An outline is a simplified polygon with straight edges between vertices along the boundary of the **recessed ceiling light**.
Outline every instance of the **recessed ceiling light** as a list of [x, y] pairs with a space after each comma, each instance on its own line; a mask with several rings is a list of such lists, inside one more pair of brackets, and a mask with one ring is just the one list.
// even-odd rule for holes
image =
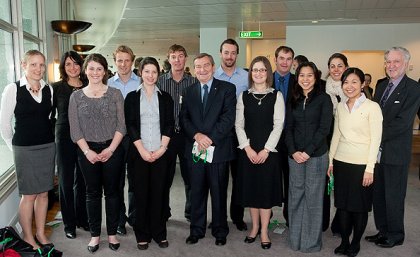
[[317, 20], [313, 20], [312, 23], [315, 24], [319, 22]]

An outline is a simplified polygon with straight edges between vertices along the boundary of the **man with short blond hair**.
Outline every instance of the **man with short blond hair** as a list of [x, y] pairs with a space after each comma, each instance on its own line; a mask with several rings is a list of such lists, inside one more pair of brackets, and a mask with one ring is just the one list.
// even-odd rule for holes
[[[139, 88], [141, 81], [139, 77], [132, 71], [132, 66], [135, 56], [131, 48], [125, 45], [119, 45], [116, 49], [113, 54], [114, 61], [117, 68], [117, 71], [114, 76], [108, 79], [108, 86], [116, 88], [120, 90], [124, 98], [126, 97], [129, 92], [136, 90]], [[125, 185], [126, 163], [129, 144], [129, 139], [126, 135], [121, 143], [125, 152], [124, 158], [124, 166], [121, 172], [120, 187], [120, 197], [121, 201], [120, 210], [120, 218], [117, 233], [124, 236], [127, 232], [126, 231], [125, 224], [127, 220], [130, 225], [133, 226], [135, 221], [135, 211], [133, 187], [130, 174], [127, 174], [128, 184], [128, 217], [125, 215], [126, 207], [124, 201], [124, 189]]]

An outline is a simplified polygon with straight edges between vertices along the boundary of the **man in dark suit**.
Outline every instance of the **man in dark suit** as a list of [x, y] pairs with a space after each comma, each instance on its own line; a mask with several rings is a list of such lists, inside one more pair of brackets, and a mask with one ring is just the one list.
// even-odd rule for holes
[[413, 121], [420, 104], [420, 85], [405, 74], [407, 69], [410, 57], [408, 50], [402, 47], [394, 47], [385, 52], [385, 58], [386, 72], [389, 78], [378, 85], [375, 92], [374, 99], [381, 107], [383, 115], [383, 130], [379, 156], [378, 155], [379, 163], [375, 166], [374, 177], [374, 182], [373, 205], [375, 224], [380, 233], [365, 237], [367, 241], [372, 242], [381, 247], [390, 248], [403, 243], [405, 235], [404, 228], [404, 202], [406, 194], [408, 171], [411, 156], [412, 134]]
[[211, 146], [215, 146], [212, 163], [189, 159], [189, 171], [191, 187], [191, 214], [190, 235], [186, 240], [186, 244], [196, 244], [200, 238], [205, 237], [207, 216], [207, 202], [209, 189], [211, 194], [212, 212], [212, 234], [216, 239], [215, 244], [220, 246], [226, 244], [226, 238], [229, 232], [227, 221], [227, 196], [228, 176], [227, 163], [234, 158], [233, 136], [232, 129], [234, 125], [236, 105], [236, 90], [233, 84], [213, 78], [214, 68], [214, 61], [211, 55], [203, 53], [196, 56], [194, 60], [194, 68], [196, 76], [199, 81], [186, 89], [181, 110], [181, 124], [186, 136], [186, 156], [191, 155], [194, 142], [198, 142], [198, 150], [206, 150]]
[[[275, 54], [275, 59], [276, 69], [273, 75], [273, 87], [282, 93], [286, 107], [290, 102], [292, 91], [292, 87], [295, 82], [295, 76], [290, 71], [292, 67], [294, 56], [294, 52], [292, 48], [285, 46], [281, 46], [276, 49]], [[283, 194], [284, 198], [283, 215], [286, 221], [286, 225], [288, 225], [288, 200], [289, 178], [288, 151], [285, 142], [285, 137], [283, 132], [282, 134], [277, 147], [283, 181]]]

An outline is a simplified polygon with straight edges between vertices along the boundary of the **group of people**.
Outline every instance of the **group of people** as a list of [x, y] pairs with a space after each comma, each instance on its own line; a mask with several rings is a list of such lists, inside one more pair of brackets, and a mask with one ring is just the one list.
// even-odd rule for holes
[[[184, 216], [190, 223], [190, 232], [186, 244], [195, 244], [205, 236], [208, 226], [217, 246], [226, 245], [229, 229], [227, 219], [227, 192], [230, 170], [233, 185], [230, 212], [231, 219], [238, 230], [244, 231], [248, 229], [244, 219], [244, 208], [249, 208], [252, 226], [243, 242], [253, 244], [259, 235], [261, 248], [269, 249], [272, 245], [268, 229], [273, 206], [283, 206], [283, 215], [289, 228], [290, 249], [305, 252], [321, 251], [322, 245], [322, 231], [328, 229], [330, 206], [326, 183], [334, 177], [334, 203], [337, 211], [330, 228], [341, 236], [341, 244], [333, 251], [338, 255], [356, 256], [360, 250], [360, 242], [373, 204], [375, 223], [379, 233], [365, 238], [383, 248], [402, 244], [404, 240], [404, 202], [411, 151], [412, 124], [420, 104], [420, 85], [405, 75], [411, 54], [403, 47], [393, 47], [385, 53], [386, 80], [376, 86], [375, 95], [365, 93], [365, 74], [360, 69], [349, 66], [343, 54], [335, 53], [328, 60], [329, 77], [324, 82], [316, 65], [303, 56], [296, 59], [292, 47], [281, 46], [275, 50], [275, 71], [265, 56], [254, 57], [247, 72], [235, 65], [240, 48], [234, 39], [226, 39], [220, 46], [221, 65], [217, 69], [212, 55], [200, 53], [193, 60], [195, 77], [184, 72], [188, 54], [183, 46], [175, 44], [170, 47], [167, 55], [171, 68], [169, 72], [161, 75], [158, 61], [152, 57], [142, 58], [136, 75], [131, 69], [136, 56], [128, 46], [118, 46], [113, 55], [117, 71], [112, 78], [107, 77], [108, 63], [101, 54], [91, 54], [83, 61], [75, 51], [65, 52], [60, 63], [61, 81], [49, 85], [42, 80], [45, 70], [45, 57], [39, 51], [29, 50], [21, 63], [25, 73], [19, 81], [7, 85], [3, 93], [0, 114], [2, 136], [14, 154], [19, 191], [22, 196], [19, 208], [19, 217], [25, 240], [36, 249], [49, 252], [54, 246], [45, 235], [44, 228], [48, 202], [47, 193], [53, 186], [55, 164], [58, 169], [61, 207], [65, 236], [70, 239], [75, 239], [77, 226], [91, 232], [91, 239], [86, 249], [93, 254], [99, 249], [102, 219], [102, 191], [105, 196], [106, 225], [109, 249], [116, 251], [121, 247], [116, 234], [126, 234], [125, 222], [133, 226], [138, 249], [146, 250], [153, 239], [162, 249], [169, 246], [166, 223], [171, 216], [170, 191], [178, 157], [185, 190]], [[207, 225], [207, 204], [209, 191], [211, 195], [211, 224]], [[128, 180], [128, 208], [123, 204], [126, 173]], [[32, 233], [32, 209], [35, 215], [36, 237]], [[290, 72], [295, 58], [295, 75]]]

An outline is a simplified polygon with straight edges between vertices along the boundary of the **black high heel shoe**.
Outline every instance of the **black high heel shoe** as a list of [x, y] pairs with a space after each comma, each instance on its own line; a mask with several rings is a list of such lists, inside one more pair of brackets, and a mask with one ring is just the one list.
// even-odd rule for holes
[[244, 240], [245, 243], [250, 244], [255, 242], [257, 235], [254, 237], [246, 236]]
[[52, 243], [42, 244], [38, 239], [36, 235], [34, 237], [36, 243], [43, 248], [43, 247], [47, 247], [54, 248], [54, 244]]

